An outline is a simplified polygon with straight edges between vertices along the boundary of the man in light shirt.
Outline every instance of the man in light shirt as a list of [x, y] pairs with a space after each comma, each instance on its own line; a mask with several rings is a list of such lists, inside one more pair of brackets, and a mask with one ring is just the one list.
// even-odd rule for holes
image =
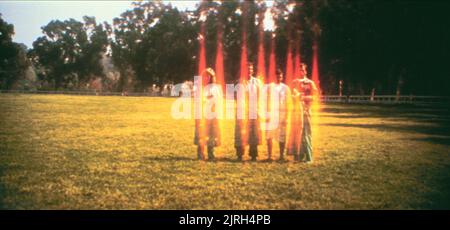
[[236, 95], [237, 105], [239, 105], [239, 100], [244, 100], [245, 110], [245, 117], [243, 118], [236, 115], [235, 138], [235, 144], [236, 152], [238, 160], [242, 160], [245, 150], [246, 145], [249, 145], [249, 154], [252, 161], [256, 161], [258, 154], [258, 147], [261, 143], [261, 134], [259, 114], [259, 105], [260, 93], [262, 86], [261, 80], [254, 76], [254, 68], [253, 63], [248, 63], [248, 80], [244, 82], [239, 82], [239, 84], [242, 84], [245, 89], [245, 94], [240, 94], [238, 98]]
[[[273, 119], [273, 122], [276, 122], [275, 127], [268, 127], [266, 134], [267, 146], [268, 158], [267, 160], [271, 161], [272, 157], [273, 139], [277, 140], [279, 144], [280, 161], [284, 161], [284, 152], [286, 143], [288, 108], [290, 97], [290, 90], [288, 86], [283, 83], [284, 77], [283, 73], [279, 68], [276, 74], [276, 84], [271, 83], [269, 87], [268, 107], [273, 107], [274, 110], [274, 114], [269, 114], [269, 119]], [[277, 101], [270, 102], [270, 98]]]

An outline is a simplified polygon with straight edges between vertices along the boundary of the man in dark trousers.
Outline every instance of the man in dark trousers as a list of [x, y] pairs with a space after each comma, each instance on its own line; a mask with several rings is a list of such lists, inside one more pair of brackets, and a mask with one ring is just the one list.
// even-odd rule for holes
[[238, 108], [241, 104], [244, 110], [244, 117], [238, 116], [239, 108], [236, 109], [235, 143], [236, 152], [238, 160], [242, 160], [245, 150], [245, 146], [249, 144], [249, 154], [252, 161], [256, 161], [258, 154], [258, 147], [261, 143], [261, 132], [259, 114], [259, 96], [262, 86], [261, 80], [254, 76], [254, 68], [253, 63], [248, 63], [248, 80], [239, 83], [241, 90], [237, 90], [236, 99], [236, 104]]
[[[272, 106], [275, 111], [275, 114], [269, 114], [271, 120], [273, 120], [269, 122], [276, 122], [276, 127], [270, 127], [266, 132], [267, 147], [268, 157], [268, 161], [272, 160], [273, 139], [277, 140], [279, 144], [280, 161], [284, 161], [284, 153], [286, 141], [287, 133], [287, 124], [288, 112], [290, 96], [290, 90], [288, 86], [283, 83], [284, 77], [283, 73], [279, 68], [276, 73], [276, 84], [271, 83], [267, 99], [269, 105], [268, 107]], [[272, 101], [271, 94], [274, 94], [274, 99], [278, 101]]]

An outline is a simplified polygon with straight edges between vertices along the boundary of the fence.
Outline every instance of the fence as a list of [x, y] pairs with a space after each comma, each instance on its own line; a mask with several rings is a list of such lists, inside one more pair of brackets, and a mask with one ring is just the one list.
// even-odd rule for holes
[[102, 92], [93, 90], [77, 91], [51, 91], [31, 90], [33, 91], [25, 90], [0, 90], [0, 93], [6, 93], [27, 94], [56, 94], [77, 95], [86, 95], [107, 96], [144, 96], [148, 97], [157, 96], [161, 96], [160, 94], [156, 94], [151, 92], [135, 93], [137, 92]]
[[[321, 102], [328, 103], [342, 103], [377, 104], [450, 104], [450, 97], [436, 96], [412, 96], [414, 95], [407, 96], [385, 95], [375, 96], [365, 95], [361, 96], [357, 95], [342, 96], [334, 95], [324, 95], [320, 97]], [[93, 90], [79, 91], [45, 91], [13, 90], [0, 90], [0, 93], [34, 94], [55, 94], [78, 95], [85, 95], [108, 96], [123, 96], [146, 97], [161, 97], [161, 94], [157, 94], [153, 92], [140, 92], [142, 93], [130, 92], [126, 93], [122, 92], [102, 92]]]
[[342, 96], [330, 95], [320, 97], [321, 101], [327, 103], [333, 102], [334, 103], [349, 103], [372, 104], [450, 104], [450, 97], [436, 96], [417, 96], [411, 95], [407, 96], [385, 95], [375, 96], [365, 95], [361, 96], [357, 95]]

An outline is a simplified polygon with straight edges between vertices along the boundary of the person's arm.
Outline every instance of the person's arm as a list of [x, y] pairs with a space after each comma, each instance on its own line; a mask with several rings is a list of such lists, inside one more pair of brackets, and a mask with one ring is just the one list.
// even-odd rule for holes
[[297, 84], [299, 84], [299, 80], [295, 79], [297, 80], [293, 80], [292, 83], [292, 87], [291, 96], [294, 98], [299, 98], [301, 94], [300, 93], [297, 89]]
[[315, 94], [316, 93], [317, 93], [318, 90], [316, 86], [314, 81], [311, 80], [312, 88]]

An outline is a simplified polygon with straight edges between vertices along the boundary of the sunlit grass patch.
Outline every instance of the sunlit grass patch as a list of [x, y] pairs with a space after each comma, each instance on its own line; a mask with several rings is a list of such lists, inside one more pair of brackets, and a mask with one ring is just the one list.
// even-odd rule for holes
[[[197, 161], [193, 143], [194, 123], [189, 120], [173, 120], [170, 115], [172, 98], [120, 97], [45, 95], [18, 95], [2, 94], [0, 98], [0, 207], [8, 209], [405, 209], [450, 208], [450, 189], [448, 183], [450, 178], [449, 123], [448, 108], [347, 105], [323, 105], [315, 124], [314, 143], [315, 162], [311, 165], [295, 163], [235, 162], [233, 143], [234, 121], [224, 121], [223, 144], [216, 150], [219, 161], [214, 163]], [[265, 146], [260, 146], [260, 160], [264, 159], [266, 154]], [[275, 147], [275, 157], [279, 151]]]

